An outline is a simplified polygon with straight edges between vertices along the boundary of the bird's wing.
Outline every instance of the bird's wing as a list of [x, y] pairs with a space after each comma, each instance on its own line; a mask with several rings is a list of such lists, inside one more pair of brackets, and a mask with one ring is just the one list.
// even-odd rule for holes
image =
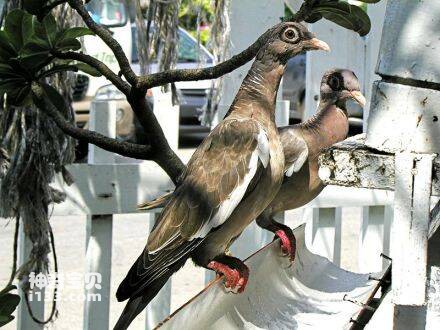
[[261, 169], [268, 165], [270, 156], [268, 138], [266, 132], [254, 119], [227, 119], [210, 134], [196, 151], [188, 164], [182, 184], [175, 191], [172, 198], [165, 207], [155, 228], [150, 235], [147, 246], [148, 251], [151, 255], [165, 248], [177, 240], [190, 241], [203, 238], [213, 229], [223, 224], [243, 198], [247, 190], [253, 186], [256, 177], [260, 175]]
[[285, 175], [289, 177], [294, 173], [299, 171], [307, 160], [309, 153], [307, 144], [303, 137], [301, 136], [295, 128], [291, 127], [284, 127], [279, 130], [281, 142], [283, 147], [285, 158]]

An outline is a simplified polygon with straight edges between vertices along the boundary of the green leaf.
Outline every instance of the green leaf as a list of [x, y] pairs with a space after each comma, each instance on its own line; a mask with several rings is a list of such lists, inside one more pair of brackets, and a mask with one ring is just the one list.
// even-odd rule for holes
[[22, 87], [26, 83], [25, 79], [21, 78], [10, 78], [8, 79], [4, 79], [0, 80], [0, 94], [9, 93], [7, 94], [12, 94]]
[[7, 324], [13, 320], [14, 320], [15, 317], [11, 315], [0, 315], [0, 327], [1, 327]]
[[321, 14], [317, 13], [315, 13], [311, 15], [304, 20], [308, 23], [314, 23], [318, 21], [323, 18]]
[[48, 0], [23, 0], [23, 8], [28, 12], [33, 15], [39, 15], [44, 7], [48, 2]]
[[0, 297], [0, 327], [8, 323], [15, 318], [11, 315], [17, 307], [20, 301], [20, 297], [16, 294], [9, 293], [11, 291], [17, 288], [13, 285], [6, 288], [1, 292]]
[[45, 71], [38, 77], [42, 78], [47, 77], [54, 74], [62, 72], [71, 71], [76, 72], [79, 70], [77, 66], [75, 65], [55, 65], [50, 69], [46, 71]]
[[95, 77], [99, 77], [103, 75], [97, 70], [91, 66], [85, 63], [76, 63], [75, 65], [79, 70], [88, 74]]
[[62, 96], [55, 88], [47, 84], [43, 83], [41, 85], [46, 95], [50, 101], [55, 107], [56, 109], [62, 113], [65, 113], [65, 110], [67, 106], [65, 99]]
[[17, 52], [14, 48], [10, 41], [9, 37], [5, 31], [0, 31], [0, 60], [3, 62], [7, 62], [10, 58], [15, 57], [17, 56]]
[[30, 38], [34, 35], [34, 25], [33, 21], [34, 19], [32, 15], [26, 15], [23, 17], [21, 31], [22, 35], [22, 39], [23, 45], [27, 43]]
[[325, 18], [347, 29], [349, 29], [359, 33], [362, 36], [368, 34], [371, 28], [371, 24], [370, 20], [368, 16], [360, 7], [356, 6], [343, 2], [325, 2], [314, 7], [312, 11], [312, 15], [321, 15]]
[[40, 69], [42, 65], [47, 65], [50, 61], [50, 49], [47, 49], [47, 45], [42, 41], [37, 39], [33, 39], [25, 45], [19, 55], [18, 60], [20, 64], [27, 69], [36, 72]]
[[15, 9], [9, 13], [6, 17], [5, 22], [5, 26], [4, 30], [7, 34], [11, 43], [14, 47], [17, 52], [22, 48], [23, 44], [23, 33], [22, 29], [24, 20], [28, 21], [31, 16], [30, 14], [24, 11], [19, 9]]
[[57, 33], [57, 24], [55, 19], [53, 15], [49, 14], [44, 17], [42, 24], [44, 27], [46, 34], [46, 36], [52, 48], [55, 44]]
[[16, 294], [7, 293], [0, 296], [0, 315], [8, 315], [12, 314], [15, 310], [20, 301], [20, 297]]
[[364, 36], [368, 34], [370, 32], [371, 28], [371, 21], [367, 13], [361, 8], [357, 6], [352, 5], [351, 8], [352, 15], [357, 18], [357, 19], [359, 23], [359, 29], [355, 32], [358, 32], [360, 36]]
[[21, 78], [22, 76], [20, 73], [11, 66], [7, 64], [1, 63], [0, 64], [0, 80], [2, 79], [17, 78]]
[[89, 28], [83, 27], [75, 27], [67, 29], [62, 33], [61, 38], [61, 40], [70, 39], [76, 39], [83, 36], [90, 35], [94, 35], [93, 30], [92, 32]]
[[55, 49], [59, 51], [78, 50], [82, 48], [82, 46], [80, 42], [76, 39], [66, 39], [57, 43]]

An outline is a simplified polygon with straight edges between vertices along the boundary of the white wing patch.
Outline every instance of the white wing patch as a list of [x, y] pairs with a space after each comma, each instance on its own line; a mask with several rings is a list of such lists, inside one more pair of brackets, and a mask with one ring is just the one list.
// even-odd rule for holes
[[264, 130], [264, 129], [260, 128], [260, 131], [257, 137], [258, 144], [257, 148], [258, 152], [258, 156], [262, 163], [264, 167], [265, 168], [266, 168], [269, 162], [270, 156], [270, 149], [267, 134]]
[[[237, 206], [241, 201], [247, 189], [257, 170], [259, 162], [258, 161], [259, 157], [261, 159], [260, 152], [260, 148], [257, 147], [251, 156], [248, 169], [249, 169], [248, 173], [244, 177], [242, 182], [232, 191], [228, 198], [221, 203], [218, 210], [215, 214], [214, 217], [204, 224], [190, 239], [199, 238], [204, 238], [212, 229], [217, 227], [223, 224], [229, 217]], [[269, 159], [267, 155], [266, 166], [267, 166]], [[261, 161], [264, 166], [264, 162], [262, 159]], [[269, 154], [269, 150], [267, 147], [267, 151]]]
[[304, 149], [306, 150], [303, 150], [295, 161], [290, 167], [286, 169], [285, 174], [288, 177], [292, 176], [292, 174], [297, 172], [301, 169], [308, 157], [308, 149]]
[[301, 146], [302, 148], [301, 152], [297, 156], [294, 161], [285, 171], [285, 175], [288, 177], [292, 176], [294, 172], [295, 173], [299, 171], [307, 160], [308, 156], [308, 149], [307, 145], [304, 140], [301, 139], [296, 142], [296, 144]]

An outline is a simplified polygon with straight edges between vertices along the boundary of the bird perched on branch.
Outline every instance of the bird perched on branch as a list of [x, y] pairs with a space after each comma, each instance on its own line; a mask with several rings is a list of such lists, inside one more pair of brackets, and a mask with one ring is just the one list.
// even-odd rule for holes
[[284, 155], [275, 122], [275, 107], [277, 91], [288, 60], [299, 53], [309, 50], [329, 50], [328, 44], [316, 39], [301, 23], [285, 22], [277, 25], [267, 32], [267, 42], [258, 53], [249, 73], [244, 80], [226, 117], [208, 136], [197, 149], [190, 160], [180, 185], [169, 199], [149, 236], [147, 245], [117, 290], [117, 299], [121, 301], [130, 299], [114, 329], [126, 329], [131, 322], [155, 296], [171, 275], [183, 266], [189, 257], [198, 265], [213, 270], [226, 276], [226, 286], [241, 292], [246, 285], [249, 271], [242, 261], [225, 253], [229, 246], [241, 233], [265, 208], [274, 198], [282, 183], [284, 170]]
[[285, 176], [281, 187], [276, 196], [262, 214], [257, 217], [257, 225], [270, 231], [280, 238], [283, 251], [293, 260], [295, 256], [295, 238], [291, 228], [274, 220], [274, 215], [280, 212], [297, 208], [302, 206], [313, 200], [322, 190], [324, 186], [318, 175], [318, 157], [321, 152], [332, 145], [343, 140], [347, 137], [349, 127], [346, 101], [351, 98], [364, 107], [366, 102], [365, 98], [361, 92], [359, 82], [356, 76], [352, 71], [343, 69], [334, 69], [326, 72], [322, 79], [320, 89], [320, 102], [316, 114], [305, 122], [300, 124], [278, 128], [285, 156]]

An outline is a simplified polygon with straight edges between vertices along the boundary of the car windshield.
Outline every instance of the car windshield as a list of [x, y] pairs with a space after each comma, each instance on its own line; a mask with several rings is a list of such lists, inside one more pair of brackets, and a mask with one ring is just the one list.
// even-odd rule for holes
[[[183, 30], [179, 28], [178, 33], [179, 40], [178, 47], [178, 63], [212, 63], [211, 56], [207, 53], [205, 49], [199, 48], [196, 40], [194, 39]], [[139, 60], [138, 58], [137, 43], [137, 31], [135, 26], [133, 26], [132, 31], [133, 38], [132, 57], [132, 62], [136, 64]], [[153, 61], [158, 60], [154, 58]]]
[[93, 0], [87, 4], [86, 7], [89, 13], [95, 22], [109, 27], [124, 26], [127, 22], [127, 14], [125, 6], [123, 0]]

